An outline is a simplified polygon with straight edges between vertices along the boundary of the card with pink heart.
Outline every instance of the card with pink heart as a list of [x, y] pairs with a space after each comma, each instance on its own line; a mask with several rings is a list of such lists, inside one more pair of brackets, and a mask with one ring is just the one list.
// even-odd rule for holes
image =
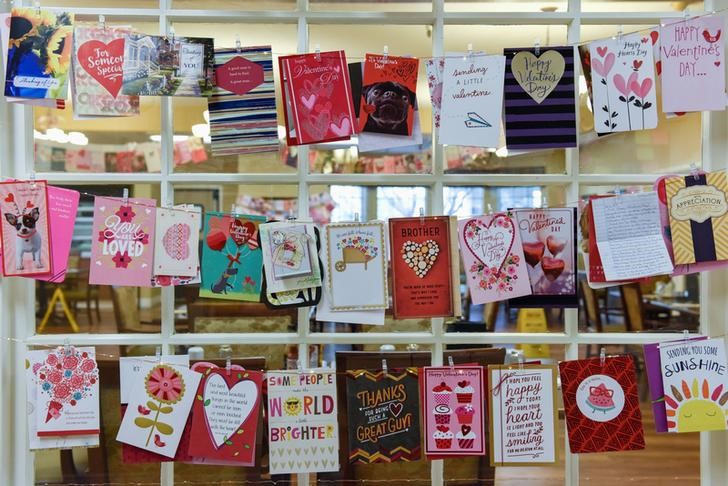
[[458, 237], [472, 303], [481, 304], [533, 294], [526, 265], [520, 235], [513, 217], [506, 213], [498, 213], [458, 221]]

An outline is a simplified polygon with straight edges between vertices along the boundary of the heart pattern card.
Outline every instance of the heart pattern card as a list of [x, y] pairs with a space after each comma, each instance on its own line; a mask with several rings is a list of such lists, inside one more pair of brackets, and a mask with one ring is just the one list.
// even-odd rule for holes
[[426, 64], [425, 65], [429, 91], [431, 100], [435, 127], [440, 127], [441, 117], [441, 108], [443, 88], [443, 76], [445, 64], [445, 57], [434, 57], [426, 60]]
[[366, 370], [346, 370], [347, 384], [346, 388], [348, 427], [348, 456], [350, 464], [370, 464], [382, 462], [386, 463], [398, 461], [415, 461], [420, 459], [421, 445], [419, 413], [420, 409], [419, 397], [418, 368], [413, 368], [374, 372]]
[[685, 112], [711, 110], [724, 110], [726, 106], [725, 93], [725, 67], [724, 40], [721, 36], [725, 21], [721, 15], [705, 15], [680, 22], [670, 19], [662, 20], [659, 32], [662, 74], [662, 109], [666, 112]]
[[49, 216], [47, 185], [46, 181], [0, 181], [0, 206], [3, 220], [0, 224], [0, 233], [2, 241], [3, 276], [39, 276], [52, 277], [53, 256]]
[[259, 302], [261, 289], [262, 255], [258, 242], [258, 233], [260, 225], [266, 221], [266, 216], [248, 215], [233, 215], [216, 212], [206, 212], [204, 220], [201, 267], [202, 281], [200, 292], [200, 297]]
[[424, 423], [425, 445], [425, 455], [443, 457], [477, 455], [484, 455], [486, 451], [485, 440], [485, 417], [484, 413], [485, 399], [482, 386], [484, 375], [482, 366], [455, 366], [451, 367], [424, 367], [422, 378], [422, 411]]
[[561, 47], [505, 49], [506, 67], [504, 92], [506, 144], [508, 148], [523, 150], [572, 147], [576, 146], [575, 90], [574, 75], [574, 51], [572, 46]]
[[390, 252], [392, 265], [393, 310], [394, 318], [446, 317], [460, 314], [460, 298], [458, 286], [452, 282], [459, 281], [459, 260], [455, 254], [456, 242], [456, 221], [454, 217], [436, 217], [393, 218], [389, 219]]
[[[385, 309], [389, 304], [387, 280], [387, 269], [385, 239], [385, 228], [383, 222], [372, 222], [368, 223], [344, 223], [330, 224], [326, 226], [327, 256], [326, 266], [327, 290], [331, 298], [331, 307], [333, 311], [348, 310]], [[366, 286], [359, 285], [364, 281], [368, 282]]]
[[556, 463], [556, 426], [558, 418], [558, 409], [556, 400], [557, 380], [556, 366], [546, 365], [528, 365], [519, 367], [496, 365], [488, 365], [490, 390], [489, 395], [490, 438], [491, 453], [490, 458], [490, 466], [517, 466], [547, 464]]
[[191, 432], [189, 448], [189, 454], [205, 463], [252, 466], [255, 462], [257, 428], [260, 415], [261, 393], [263, 373], [255, 371], [247, 371], [238, 365], [231, 365], [230, 369], [218, 367], [211, 363], [196, 363], [191, 369], [203, 375], [197, 392], [191, 414]]
[[339, 439], [337, 405], [336, 372], [324, 369], [313, 369], [303, 373], [287, 371], [270, 371], [266, 373], [268, 408], [268, 426], [269, 464], [270, 474], [280, 474], [339, 471]]
[[667, 342], [659, 344], [659, 353], [664, 394], [664, 401], [668, 432], [697, 432], [728, 429], [728, 391], [725, 387], [728, 383], [728, 363], [726, 359], [725, 339], [721, 338], [688, 341], [684, 340]]
[[518, 307], [542, 307], [546, 306], [571, 307], [578, 307], [576, 272], [576, 208], [551, 208], [547, 209], [517, 209], [513, 211], [522, 243], [524, 257], [527, 264], [528, 275], [533, 295], [511, 300], [511, 304]]
[[174, 457], [184, 430], [202, 375], [185, 367], [168, 364], [157, 364], [141, 379], [137, 378], [132, 384], [128, 397], [129, 401], [115, 440], [170, 458]]
[[282, 90], [288, 146], [339, 140], [348, 140], [356, 131], [356, 122], [351, 94], [351, 87], [345, 54], [343, 50], [310, 54], [303, 54], [279, 57], [279, 68], [283, 85]]
[[155, 236], [156, 201], [152, 199], [127, 199], [96, 196], [94, 203], [94, 214], [92, 232], [91, 265], [89, 277], [89, 283], [93, 285], [113, 285], [149, 287], [152, 277], [154, 251], [152, 247]]
[[71, 88], [73, 99], [74, 117], [81, 118], [116, 116], [131, 116], [140, 114], [139, 97], [120, 94], [122, 85], [125, 36], [131, 33], [131, 28], [86, 25], [76, 27], [74, 31], [74, 45], [73, 50]]
[[299, 290], [322, 286], [322, 274], [318, 257], [318, 240], [315, 236], [314, 225], [310, 223], [269, 222], [260, 226], [260, 238], [267, 292], [274, 293]]
[[189, 277], [194, 277], [198, 274], [199, 260], [198, 246], [201, 221], [201, 215], [199, 211], [189, 211], [171, 208], [156, 208], [156, 229], [154, 247], [154, 275]]
[[497, 213], [491, 216], [487, 215], [458, 221], [458, 234], [462, 257], [473, 304], [480, 304], [528, 295], [532, 293], [519, 232], [516, 228], [516, 219], [507, 213]]
[[505, 57], [500, 55], [466, 54], [458, 55], [446, 55], [443, 77], [443, 88], [441, 112], [440, 143], [452, 145], [487, 147], [499, 147], [505, 68]]
[[373, 54], [365, 54], [364, 69], [362, 84], [361, 103], [358, 131], [378, 133], [392, 135], [411, 136], [413, 132], [416, 104], [416, 94], [419, 60], [415, 58], [402, 57]]
[[723, 171], [684, 176], [667, 177], [664, 181], [665, 193], [669, 217], [673, 257], [676, 265], [713, 262], [728, 260], [728, 182], [728, 174]]
[[560, 362], [559, 367], [569, 444], [571, 453], [607, 452], [612, 451], [640, 450], [645, 448], [645, 444], [635, 372], [634, 359], [630, 354], [625, 356], [606, 357], [603, 363], [597, 358]]

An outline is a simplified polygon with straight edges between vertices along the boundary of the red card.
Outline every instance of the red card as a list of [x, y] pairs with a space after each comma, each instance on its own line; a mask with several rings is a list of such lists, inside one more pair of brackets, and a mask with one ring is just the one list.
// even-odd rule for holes
[[456, 314], [453, 296], [453, 260], [451, 252], [451, 245], [455, 224], [449, 217], [416, 217], [414, 218], [394, 218], [389, 220], [392, 268], [393, 274], [393, 313], [395, 318], [447, 317]]
[[244, 95], [264, 82], [264, 70], [262, 66], [249, 60], [242, 56], [235, 56], [227, 62], [215, 69], [215, 73], [216, 85], [239, 96]]
[[645, 449], [645, 446], [633, 356], [629, 355], [606, 358], [602, 366], [600, 358], [560, 362], [559, 366], [567, 427], [570, 448], [572, 453], [601, 452]]
[[351, 98], [351, 85], [344, 51], [333, 51], [316, 54], [305, 54], [279, 57], [279, 66], [283, 85], [282, 94], [284, 102], [288, 145], [298, 145], [339, 140], [348, 140], [355, 131], [356, 125], [353, 102]]
[[[193, 463], [192, 459], [187, 453], [190, 436], [191, 421], [188, 419], [177, 449], [174, 459], [137, 447], [127, 444], [121, 442], [122, 454], [122, 463], [127, 464], [156, 463], [166, 462]], [[121, 404], [121, 419], [123, 420], [128, 404]], [[155, 440], [163, 440], [162, 436], [153, 438]]]

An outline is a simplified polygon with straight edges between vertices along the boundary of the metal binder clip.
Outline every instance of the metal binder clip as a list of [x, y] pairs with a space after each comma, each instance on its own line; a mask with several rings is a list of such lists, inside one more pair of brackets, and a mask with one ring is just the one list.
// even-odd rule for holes
[[387, 61], [389, 52], [388, 47], [388, 45], [384, 45], [383, 50], [383, 60], [386, 61]]
[[320, 44], [315, 44], [315, 60], [319, 62], [321, 61], [321, 55]]
[[122, 197], [122, 201], [124, 206], [128, 205], [129, 191], [128, 187], [123, 189]]
[[236, 34], [235, 39], [235, 45], [237, 53], [240, 53], [241, 51], [241, 42], [239, 34]]
[[606, 359], [606, 349], [605, 347], [601, 347], [600, 352], [600, 366], [603, 367], [604, 367]]
[[157, 364], [161, 364], [162, 361], [161, 346], [157, 346], [155, 349], [155, 357]]
[[386, 359], [382, 359], [382, 369], [384, 376], [387, 376], [388, 374], [388, 368], [387, 361]]
[[425, 219], [425, 215], [424, 208], [422, 207], [420, 207], [419, 210], [420, 224], [423, 225], [425, 224], [424, 217]]
[[699, 171], [697, 165], [693, 162], [691, 162], [689, 166], [690, 172], [696, 182], [699, 180]]
[[540, 56], [541, 51], [540, 46], [540, 41], [539, 39], [535, 39], [534, 42], [534, 50], [535, 54], [537, 57]]
[[100, 14], [98, 18], [99, 22], [99, 26], [100, 26], [102, 30], [106, 30], [105, 16]]
[[452, 356], [448, 356], [448, 363], [450, 368], [453, 369], [454, 369], [454, 361]]
[[226, 359], [226, 372], [228, 376], [231, 374], [231, 358], [229, 355]]

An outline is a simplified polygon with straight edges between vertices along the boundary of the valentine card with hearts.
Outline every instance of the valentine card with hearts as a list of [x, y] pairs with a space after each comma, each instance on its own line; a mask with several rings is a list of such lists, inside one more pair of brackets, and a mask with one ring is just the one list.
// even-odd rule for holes
[[89, 283], [93, 285], [111, 285], [149, 287], [152, 278], [155, 230], [156, 201], [152, 199], [128, 199], [97, 196], [94, 202], [94, 212]]
[[120, 94], [122, 85], [125, 36], [131, 33], [131, 29], [124, 27], [104, 27], [87, 25], [76, 27], [74, 31], [74, 44], [72, 62], [71, 83], [74, 117], [78, 119], [113, 116], [131, 116], [139, 114], [139, 97]]
[[190, 211], [171, 208], [156, 208], [156, 227], [154, 253], [154, 276], [165, 275], [185, 277], [193, 277], [197, 275], [199, 264], [198, 244], [201, 221], [201, 214], [199, 209]]
[[462, 257], [473, 304], [480, 304], [498, 301], [532, 294], [527, 267], [524, 257], [520, 234], [516, 227], [516, 220], [508, 213], [498, 213], [458, 221], [458, 235]]
[[527, 48], [513, 48], [504, 50], [506, 62], [504, 98], [505, 112], [505, 128], [506, 144], [509, 149], [537, 149], [571, 147], [576, 146], [576, 124], [574, 86], [574, 48], [569, 47]]
[[485, 400], [482, 387], [484, 374], [483, 366], [449, 366], [447, 367], [424, 367], [422, 378], [422, 411], [424, 423], [425, 445], [425, 454], [440, 457], [482, 455], [486, 453], [485, 429], [486, 425], [484, 412]]
[[344, 51], [333, 51], [314, 54], [303, 54], [279, 57], [279, 68], [283, 86], [282, 91], [288, 145], [299, 145], [338, 140], [348, 140], [355, 132], [357, 123], [351, 98], [351, 87], [348, 68]]
[[196, 461], [208, 464], [222, 464], [252, 466], [255, 462], [257, 429], [260, 417], [263, 373], [256, 371], [247, 371], [238, 365], [232, 365], [228, 368], [219, 368], [211, 363], [200, 362], [192, 366], [192, 370], [203, 375], [197, 390], [191, 414], [191, 434], [188, 452]]
[[726, 105], [725, 94], [725, 67], [724, 38], [722, 31], [724, 27], [723, 15], [705, 15], [677, 22], [673, 19], [663, 19], [659, 31], [662, 72], [662, 107], [664, 112], [684, 112], [710, 110], [724, 110]]
[[445, 62], [445, 57], [434, 57], [426, 60], [426, 72], [435, 126], [439, 128], [441, 119], [441, 108], [443, 88], [443, 77]]
[[350, 464], [369, 464], [381, 462], [410, 461], [420, 460], [421, 444], [419, 412], [420, 411], [418, 367], [375, 372], [366, 370], [346, 370], [346, 390], [348, 429], [348, 455]]
[[455, 282], [459, 282], [459, 260], [456, 255], [457, 231], [456, 217], [438, 216], [410, 218], [389, 218], [390, 254], [392, 268], [393, 312], [395, 318], [448, 317], [461, 314], [459, 288]]
[[511, 300], [511, 305], [519, 307], [542, 307], [546, 306], [565, 307], [577, 307], [576, 252], [576, 208], [550, 208], [548, 209], [515, 209], [513, 212], [520, 236], [532, 291], [532, 295]]
[[559, 367], [569, 444], [572, 453], [580, 453], [637, 450], [645, 449], [645, 445], [635, 370], [634, 358], [630, 355], [603, 358], [594, 358], [560, 362]]

